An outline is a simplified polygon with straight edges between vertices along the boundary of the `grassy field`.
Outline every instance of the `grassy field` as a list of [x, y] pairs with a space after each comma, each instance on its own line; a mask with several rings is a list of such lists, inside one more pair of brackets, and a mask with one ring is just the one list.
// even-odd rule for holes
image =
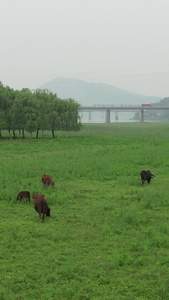
[[[1, 276], [0, 285], [0, 300], [88, 300], [125, 300], [169, 299], [169, 138], [169, 123], [114, 123], [112, 124], [86, 124], [80, 132], [58, 132], [56, 140], [51, 138], [51, 134], [47, 132], [44, 139], [38, 139], [10, 140], [3, 138], [0, 142], [0, 203], [1, 207], [0, 230], [0, 272]], [[33, 199], [29, 204], [23, 198], [21, 202], [14, 200], [20, 190], [28, 190], [32, 193], [45, 194], [48, 204], [51, 209], [51, 218], [46, 218], [44, 223], [40, 223], [38, 215], [33, 206]], [[155, 175], [150, 184], [141, 185], [140, 170], [149, 169]], [[46, 189], [42, 186], [41, 178], [43, 174], [50, 174], [55, 182], [55, 188], [50, 187]], [[1, 136], [8, 137], [4, 131]]]

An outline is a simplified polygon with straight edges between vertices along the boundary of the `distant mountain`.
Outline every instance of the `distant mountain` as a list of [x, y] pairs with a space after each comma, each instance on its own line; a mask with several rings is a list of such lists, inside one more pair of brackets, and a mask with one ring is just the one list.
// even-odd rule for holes
[[76, 101], [83, 106], [98, 104], [126, 105], [139, 105], [145, 103], [153, 103], [158, 101], [162, 98], [159, 97], [147, 96], [127, 91], [108, 84], [102, 83], [89, 83], [85, 81], [76, 79], [62, 78], [60, 77], [50, 81], [39, 87], [41, 89], [47, 89], [57, 94], [58, 97], [62, 99], [68, 98], [72, 98]]

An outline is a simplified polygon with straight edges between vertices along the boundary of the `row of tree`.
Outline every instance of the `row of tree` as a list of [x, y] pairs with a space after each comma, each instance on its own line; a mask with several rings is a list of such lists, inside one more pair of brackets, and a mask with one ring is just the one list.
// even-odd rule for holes
[[79, 109], [80, 105], [73, 99], [61, 99], [57, 97], [57, 94], [54, 94], [48, 90], [43, 90], [39, 89], [32, 91], [26, 88], [25, 88], [20, 91], [11, 89], [10, 87], [4, 85], [0, 81], [0, 138], [2, 130], [8, 130], [10, 139], [13, 132], [13, 138], [15, 138], [15, 131], [18, 130], [19, 132], [19, 138], [25, 137], [25, 131], [29, 131], [31, 138], [33, 132], [36, 132], [36, 138], [38, 138], [39, 130], [42, 130], [42, 137], [45, 130], [51, 130], [53, 138], [55, 137], [55, 131], [58, 130], [75, 131], [80, 129], [82, 125], [80, 121], [79, 114]]

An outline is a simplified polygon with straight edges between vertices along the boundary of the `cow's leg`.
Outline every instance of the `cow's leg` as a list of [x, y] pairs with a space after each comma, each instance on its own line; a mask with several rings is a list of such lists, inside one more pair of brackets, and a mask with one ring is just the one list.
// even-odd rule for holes
[[43, 214], [43, 218], [42, 222], [44, 222], [45, 209], [45, 206], [43, 202], [42, 203], [42, 210], [41, 210]]
[[41, 212], [39, 212], [39, 221], [41, 221]]
[[42, 209], [42, 204], [40, 202], [38, 207], [39, 215], [39, 221], [41, 221], [41, 217]]

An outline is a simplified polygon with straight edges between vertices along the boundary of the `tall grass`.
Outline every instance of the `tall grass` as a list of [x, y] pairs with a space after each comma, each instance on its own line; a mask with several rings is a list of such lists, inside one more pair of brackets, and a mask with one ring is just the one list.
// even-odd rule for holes
[[[58, 132], [56, 140], [51, 139], [47, 132], [44, 139], [9, 140], [5, 138], [0, 141], [0, 202], [1, 208], [0, 229], [0, 248], [1, 260], [0, 269], [2, 276], [0, 284], [0, 299], [44, 299], [79, 299], [169, 299], [168, 269], [169, 225], [168, 218], [169, 196], [169, 169], [168, 154], [169, 142], [168, 138], [169, 128], [168, 123], [146, 123], [118, 124], [97, 124], [85, 125], [81, 132]], [[33, 200], [28, 204], [24, 198], [20, 203], [15, 199], [17, 194], [21, 190], [28, 190], [32, 193], [44, 193], [51, 209], [51, 218], [45, 218], [44, 224], [39, 222], [38, 215], [33, 206]], [[150, 169], [155, 176], [149, 184], [141, 185], [140, 173], [141, 169]], [[55, 182], [55, 187], [44, 188], [41, 181], [42, 174], [50, 174]]]

